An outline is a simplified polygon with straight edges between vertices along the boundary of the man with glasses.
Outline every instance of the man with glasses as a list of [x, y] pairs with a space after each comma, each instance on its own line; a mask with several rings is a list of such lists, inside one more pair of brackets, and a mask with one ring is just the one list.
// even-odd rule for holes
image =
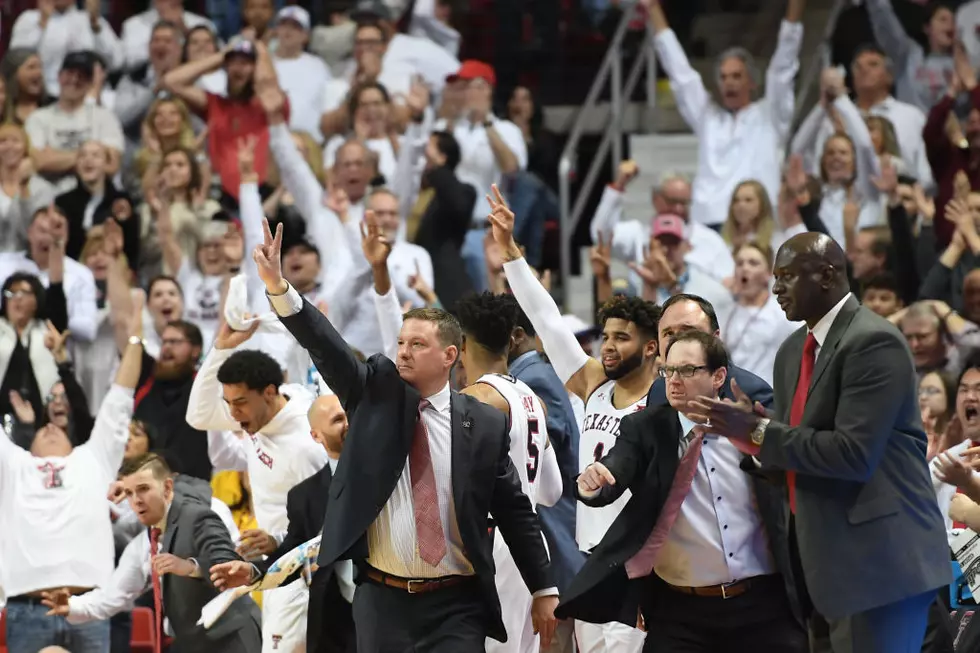
[[741, 453], [729, 439], [711, 433], [710, 426], [697, 426], [689, 413], [691, 402], [702, 396], [717, 397], [726, 383], [729, 363], [726, 348], [716, 336], [692, 329], [678, 334], [669, 342], [660, 374], [666, 380], [668, 404], [648, 410], [653, 419], [641, 429], [634, 420], [624, 420], [616, 446], [601, 459], [589, 465], [577, 479], [576, 494], [581, 502], [595, 507], [606, 506], [632, 491], [632, 496], [563, 597], [558, 613], [597, 621], [638, 619], [646, 628], [649, 649], [712, 652], [725, 649], [783, 653], [807, 650], [806, 634], [792, 612], [763, 520], [764, 505], [757, 501], [750, 477], [740, 469]]

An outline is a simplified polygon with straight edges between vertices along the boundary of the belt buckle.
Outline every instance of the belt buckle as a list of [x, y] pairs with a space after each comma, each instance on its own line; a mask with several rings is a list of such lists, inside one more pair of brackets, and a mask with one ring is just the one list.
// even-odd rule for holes
[[727, 593], [727, 588], [736, 584], [739, 581], [734, 581], [731, 583], [721, 585], [721, 592], [723, 600], [726, 600], [731, 597]]
[[420, 590], [413, 589], [413, 584], [423, 585], [425, 581], [417, 580], [407, 580], [406, 589], [409, 594], [420, 593]]

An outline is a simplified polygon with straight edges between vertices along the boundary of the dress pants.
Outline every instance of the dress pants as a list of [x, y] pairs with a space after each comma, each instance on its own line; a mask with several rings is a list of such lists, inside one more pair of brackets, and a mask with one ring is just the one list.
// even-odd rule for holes
[[358, 653], [484, 653], [486, 636], [485, 609], [477, 579], [473, 578], [452, 586], [428, 592], [411, 594], [404, 590], [366, 581], [359, 585], [354, 595], [353, 608]]
[[751, 651], [755, 653], [807, 653], [807, 635], [791, 613], [786, 600], [784, 582], [781, 576], [775, 574], [758, 578], [744, 593], [730, 598], [700, 596], [680, 592], [662, 585], [651, 590], [656, 594], [649, 610], [644, 604], [647, 630], [644, 651], [654, 653], [716, 653], [720, 651]]
[[925, 593], [840, 619], [827, 620], [817, 613], [811, 615], [809, 624], [811, 648], [811, 653], [920, 653], [924, 639], [930, 606], [935, 601], [936, 591]]

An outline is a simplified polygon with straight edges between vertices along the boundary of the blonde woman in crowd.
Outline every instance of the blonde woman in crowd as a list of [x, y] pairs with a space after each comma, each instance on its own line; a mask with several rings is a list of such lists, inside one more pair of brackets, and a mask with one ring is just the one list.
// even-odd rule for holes
[[0, 124], [0, 250], [13, 251], [23, 244], [31, 211], [32, 199], [49, 197], [53, 199], [53, 186], [35, 173], [29, 138], [22, 126], [14, 123]]

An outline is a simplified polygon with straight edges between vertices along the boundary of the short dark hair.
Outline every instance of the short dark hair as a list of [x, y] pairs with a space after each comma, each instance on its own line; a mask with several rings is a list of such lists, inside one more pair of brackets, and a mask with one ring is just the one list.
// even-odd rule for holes
[[169, 282], [175, 285], [179, 293], [183, 298], [183, 290], [179, 282], [174, 276], [162, 275], [157, 275], [151, 278], [147, 286], [146, 295], [148, 300], [153, 291], [154, 286], [158, 283], [165, 282]]
[[174, 328], [180, 330], [191, 346], [203, 349], [203, 338], [200, 329], [193, 323], [183, 320], [172, 320], [166, 324], [165, 328]]
[[169, 20], [159, 19], [153, 25], [151, 29], [151, 38], [158, 31], [162, 29], [168, 29], [172, 31], [177, 38], [178, 41], [183, 42], [185, 38], [183, 29], [174, 22]]
[[536, 335], [536, 331], [526, 313], [512, 294], [506, 293], [501, 296], [501, 302], [509, 310], [513, 311], [514, 319], [514, 328], [522, 328], [527, 335], [533, 339]]
[[120, 471], [120, 477], [128, 476], [136, 473], [146, 468], [151, 469], [155, 478], [162, 480], [172, 477], [173, 473], [168, 463], [159, 453], [149, 452], [132, 460], [125, 462]]
[[858, 232], [869, 233], [873, 238], [871, 246], [871, 253], [876, 256], [888, 257], [892, 245], [891, 230], [887, 225], [875, 225], [871, 226], [863, 227]]
[[270, 356], [264, 352], [250, 349], [235, 351], [218, 369], [217, 378], [220, 383], [234, 385], [243, 384], [251, 390], [262, 392], [271, 384], [277, 391], [284, 381], [284, 376], [280, 365]]
[[456, 169], [461, 160], [461, 152], [459, 144], [452, 133], [447, 131], [434, 131], [430, 135], [435, 138], [437, 148], [442, 155], [446, 157], [445, 167], [451, 171]]
[[958, 375], [956, 383], [957, 387], [962, 383], [962, 380], [966, 373], [971, 370], [976, 370], [980, 371], [980, 352], [976, 352], [968, 357], [959, 375]]
[[355, 22], [355, 36], [361, 29], [368, 28], [373, 28], [379, 30], [381, 33], [383, 41], [387, 42], [389, 40], [381, 18], [376, 16], [361, 15]]
[[621, 295], [617, 295], [605, 302], [599, 309], [597, 317], [598, 323], [604, 326], [608, 319], [622, 319], [635, 324], [639, 332], [649, 339], [653, 340], [657, 339], [659, 321], [662, 311], [656, 304], [638, 297], [629, 297]]
[[455, 313], [464, 334], [473, 339], [476, 343], [497, 355], [506, 355], [509, 349], [511, 337], [515, 324], [513, 305], [505, 300], [503, 295], [495, 295], [489, 292], [484, 292], [480, 294], [472, 293], [461, 298], [455, 303]]
[[458, 321], [453, 315], [442, 309], [436, 308], [414, 308], [404, 314], [403, 321], [414, 319], [433, 323], [437, 326], [438, 336], [443, 347], [454, 346], [459, 350], [462, 344], [462, 330]]
[[[35, 297], [36, 302], [35, 319], [42, 320], [46, 320], [45, 305], [45, 289], [37, 276], [23, 272], [15, 272], [8, 277], [3, 283], [2, 289], [4, 293], [12, 288], [15, 283], [27, 283], [30, 287]], [[0, 317], [6, 318], [8, 301], [5, 294], [0, 297]]]
[[351, 125], [353, 125], [354, 116], [359, 108], [361, 103], [361, 95], [364, 91], [371, 90], [377, 90], [382, 96], [386, 104], [390, 103], [390, 95], [386, 87], [378, 81], [365, 81], [355, 86], [350, 92], [348, 96], [348, 114]]
[[664, 353], [664, 361], [673, 346], [680, 342], [696, 342], [701, 344], [705, 357], [705, 363], [708, 369], [713, 372], [722, 367], [729, 368], [729, 356], [724, 344], [719, 337], [693, 329], [685, 329], [674, 336], [668, 344]]
[[861, 287], [862, 295], [869, 290], [881, 290], [894, 292], [900, 298], [899, 289], [899, 285], [897, 279], [894, 274], [888, 271], [884, 271], [873, 275], [863, 282]]
[[702, 297], [693, 294], [685, 293], [678, 293], [668, 298], [663, 304], [661, 308], [661, 315], [667, 311], [672, 305], [683, 302], [688, 301], [698, 304], [702, 311], [708, 317], [710, 326], [713, 331], [719, 331], [720, 327], [716, 313], [711, 303]]

